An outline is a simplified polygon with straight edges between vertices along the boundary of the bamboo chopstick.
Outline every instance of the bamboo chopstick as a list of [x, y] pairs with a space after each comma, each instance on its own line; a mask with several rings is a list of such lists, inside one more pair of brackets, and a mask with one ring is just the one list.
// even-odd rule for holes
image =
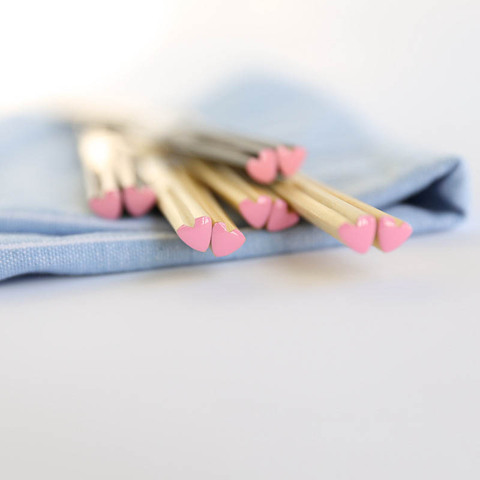
[[90, 209], [99, 216], [109, 219], [116, 219], [120, 217], [122, 213], [122, 205], [121, 196], [115, 176], [113, 164], [115, 153], [115, 143], [108, 130], [100, 128], [85, 128], [78, 131], [78, 151], [82, 167], [87, 198]]
[[375, 233], [375, 221], [373, 217], [369, 216], [363, 217], [355, 223], [351, 221], [345, 216], [331, 208], [321, 203], [289, 182], [280, 182], [273, 185], [272, 189], [285, 200], [303, 217], [355, 251], [359, 253], [366, 253], [374, 241]]
[[269, 217], [272, 206], [272, 202], [270, 196], [259, 194], [255, 188], [230, 167], [222, 165], [214, 165], [196, 159], [188, 161], [188, 168], [192, 175], [207, 186], [239, 212], [249, 225], [258, 229], [263, 227], [266, 223]]
[[[211, 142], [230, 146], [260, 158], [264, 155], [275, 155], [276, 159], [277, 167], [284, 176], [291, 176], [300, 168], [306, 156], [306, 150], [302, 147], [297, 146], [280, 142], [275, 142], [263, 140], [231, 132], [223, 132], [216, 130], [197, 129], [191, 131], [190, 135]], [[266, 181], [261, 183], [271, 183]]]
[[370, 225], [375, 231], [376, 225], [376, 220], [374, 216], [369, 214], [365, 211], [351, 204], [323, 189], [317, 187], [312, 183], [308, 177], [296, 175], [286, 183], [294, 184], [299, 190], [304, 192], [320, 203], [344, 216], [348, 221], [360, 228], [361, 225]]
[[193, 249], [203, 252], [207, 250], [211, 242], [212, 226], [212, 220], [206, 211], [185, 185], [178, 180], [172, 167], [162, 158], [158, 156], [149, 156], [140, 160], [138, 171], [141, 178], [156, 194], [159, 207], [182, 241]]
[[247, 153], [230, 148], [227, 146], [210, 142], [203, 142], [193, 138], [183, 136], [175, 139], [170, 139], [167, 144], [167, 149], [174, 154], [197, 158], [222, 164], [240, 167], [246, 171], [252, 179], [263, 184], [268, 184], [274, 181], [277, 176], [277, 162], [274, 152], [268, 149], [262, 150], [258, 157], [252, 157]]
[[135, 152], [125, 134], [118, 132], [110, 131], [110, 137], [114, 143], [115, 153], [113, 164], [114, 172], [119, 185], [122, 191], [122, 199], [125, 207], [129, 214], [133, 216], [142, 216], [152, 209], [156, 202], [155, 193], [141, 182], [136, 171], [135, 156]]
[[376, 237], [373, 245], [386, 253], [394, 250], [403, 244], [410, 236], [412, 232], [412, 227], [406, 222], [390, 215], [368, 204], [335, 189], [302, 174], [297, 174], [289, 180], [306, 192], [318, 199], [332, 196], [350, 205], [367, 213], [375, 218], [377, 223]]
[[286, 176], [290, 176], [298, 170], [303, 162], [306, 155], [305, 149], [301, 147], [280, 145], [257, 140], [231, 133], [223, 133], [201, 130], [184, 130], [171, 135], [164, 141], [167, 151], [178, 155], [191, 156], [218, 163], [222, 163], [243, 168], [250, 177], [260, 184], [270, 184], [276, 179], [279, 171]]

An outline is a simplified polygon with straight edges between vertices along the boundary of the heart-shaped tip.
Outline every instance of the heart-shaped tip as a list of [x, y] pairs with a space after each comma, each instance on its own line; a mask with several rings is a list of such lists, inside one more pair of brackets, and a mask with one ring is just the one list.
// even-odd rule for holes
[[382, 251], [387, 252], [391, 252], [400, 246], [409, 238], [412, 233], [413, 229], [407, 222], [403, 222], [399, 225], [396, 224], [395, 219], [388, 216], [384, 216], [380, 218], [378, 226], [378, 243]]
[[215, 256], [220, 257], [226, 256], [231, 254], [240, 248], [245, 243], [245, 237], [237, 228], [229, 232], [226, 226], [223, 222], [217, 222], [213, 227], [211, 244], [212, 250]]
[[121, 216], [122, 212], [122, 202], [121, 195], [119, 191], [109, 191], [104, 196], [100, 197], [91, 198], [89, 201], [89, 206], [92, 211], [97, 215], [104, 218], [109, 219], [117, 219]]
[[209, 248], [212, 231], [212, 222], [209, 216], [203, 216], [195, 219], [195, 223], [193, 227], [183, 225], [177, 229], [177, 234], [184, 243], [193, 249], [199, 251], [204, 252]]
[[269, 218], [267, 224], [267, 230], [273, 232], [283, 230], [291, 227], [295, 225], [299, 222], [300, 217], [297, 213], [293, 211], [289, 211], [288, 205], [284, 200], [280, 199], [276, 199], [273, 204]]
[[292, 175], [298, 171], [303, 163], [306, 157], [306, 150], [302, 147], [293, 147], [291, 148], [283, 146], [278, 146], [276, 149], [279, 167], [282, 174], [287, 177]]
[[125, 207], [129, 214], [136, 217], [144, 215], [152, 209], [156, 202], [156, 198], [154, 192], [149, 187], [143, 186], [145, 187], [128, 187], [123, 190], [123, 199]]
[[265, 184], [270, 184], [276, 179], [278, 166], [277, 165], [277, 157], [276, 152], [272, 149], [263, 149], [258, 156], [259, 158], [253, 157], [248, 160], [246, 166], [246, 170], [249, 176], [258, 183]]
[[239, 211], [248, 224], [257, 229], [261, 228], [266, 224], [272, 208], [272, 201], [270, 197], [265, 195], [260, 195], [256, 202], [249, 199], [246, 199], [241, 202], [239, 206]]
[[349, 223], [342, 224], [338, 230], [339, 236], [344, 243], [353, 250], [359, 253], [366, 253], [374, 241], [376, 232], [376, 218], [370, 215], [366, 215], [358, 218], [355, 226]]

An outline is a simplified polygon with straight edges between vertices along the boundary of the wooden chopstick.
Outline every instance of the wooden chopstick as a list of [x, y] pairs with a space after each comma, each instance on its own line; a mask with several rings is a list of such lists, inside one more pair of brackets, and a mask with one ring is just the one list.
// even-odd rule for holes
[[195, 178], [206, 185], [241, 214], [248, 224], [255, 228], [262, 228], [266, 223], [270, 214], [272, 202], [270, 197], [259, 193], [254, 187], [233, 169], [227, 166], [211, 164], [197, 159], [188, 161], [188, 170]]
[[168, 138], [165, 144], [168, 151], [176, 155], [200, 158], [205, 160], [237, 166], [245, 168], [248, 162], [250, 157], [248, 153], [242, 152], [225, 146], [207, 142], [203, 142], [193, 137], [189, 137], [184, 135], [178, 135]]
[[352, 249], [360, 253], [366, 253], [372, 244], [375, 236], [375, 222], [369, 221], [368, 217], [361, 222], [354, 223], [337, 211], [321, 203], [308, 194], [297, 188], [297, 186], [289, 182], [278, 182], [272, 186], [272, 189], [285, 200], [304, 218]]
[[376, 221], [375, 217], [369, 214], [364, 210], [349, 203], [337, 196], [322, 188], [315, 184], [313, 180], [303, 175], [296, 175], [289, 180], [289, 182], [322, 204], [341, 214], [351, 222], [355, 224], [362, 222], [365, 217], [370, 217], [366, 219], [375, 223]]
[[277, 178], [278, 168], [278, 164], [276, 155], [274, 151], [270, 149], [264, 149], [256, 156], [236, 149], [229, 145], [220, 144], [184, 136], [175, 136], [166, 141], [166, 148], [175, 154], [202, 159], [207, 161], [225, 165], [240, 167], [255, 181], [262, 184], [270, 184]]
[[122, 213], [122, 203], [120, 194], [114, 171], [114, 158], [116, 154], [116, 146], [115, 139], [106, 128], [81, 128], [78, 133], [78, 151], [82, 167], [87, 198], [90, 209], [99, 216], [109, 219], [116, 219], [120, 217]]
[[114, 163], [114, 170], [117, 181], [122, 190], [122, 198], [125, 208], [129, 214], [136, 217], [144, 215], [152, 209], [156, 202], [156, 198], [154, 192], [139, 179], [137, 172], [136, 158], [138, 154], [136, 150], [137, 145], [132, 140], [131, 136], [123, 132], [112, 132], [117, 138], [117, 152]]
[[250, 155], [258, 155], [265, 148], [274, 150], [277, 146], [273, 143], [269, 143], [265, 141], [254, 139], [229, 132], [224, 132], [209, 130], [196, 129], [188, 131], [188, 135], [195, 138], [200, 141], [227, 146], [246, 153]]
[[158, 206], [182, 241], [195, 250], [205, 252], [211, 243], [212, 222], [207, 212], [183, 183], [178, 180], [171, 165], [159, 156], [149, 156], [140, 160], [138, 172], [143, 181], [155, 192], [158, 202]]
[[[263, 140], [231, 132], [223, 132], [216, 130], [208, 130], [199, 128], [190, 130], [187, 134], [201, 140], [212, 143], [231, 147], [255, 156], [259, 158], [275, 155], [277, 167], [284, 176], [288, 176], [292, 175], [299, 169], [305, 158], [306, 152], [303, 148], [290, 144], [282, 142], [276, 142]], [[259, 182], [263, 184], [269, 182]]]

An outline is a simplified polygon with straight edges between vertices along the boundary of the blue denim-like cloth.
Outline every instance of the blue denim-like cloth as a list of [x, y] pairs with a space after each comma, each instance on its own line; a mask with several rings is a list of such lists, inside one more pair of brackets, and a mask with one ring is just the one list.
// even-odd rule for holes
[[[30, 115], [5, 119], [0, 124], [0, 279], [31, 273], [43, 273], [77, 275], [139, 270], [178, 265], [218, 261], [211, 252], [199, 253], [185, 246], [158, 212], [139, 219], [127, 218], [116, 221], [103, 220], [90, 213], [86, 202], [74, 137], [70, 126], [45, 116]], [[206, 122], [216, 126], [261, 136], [283, 139], [305, 146], [310, 153], [303, 171], [408, 221], [413, 227], [415, 234], [450, 229], [465, 216], [467, 201], [467, 175], [462, 161], [456, 157], [432, 155], [408, 150], [378, 138], [329, 99], [300, 85], [269, 77], [251, 77], [244, 80], [229, 83], [202, 101], [196, 109]], [[292, 229], [276, 233], [243, 228], [246, 238], [244, 246], [227, 259], [237, 259], [328, 247], [338, 244], [335, 240], [310, 224], [302, 223]]]

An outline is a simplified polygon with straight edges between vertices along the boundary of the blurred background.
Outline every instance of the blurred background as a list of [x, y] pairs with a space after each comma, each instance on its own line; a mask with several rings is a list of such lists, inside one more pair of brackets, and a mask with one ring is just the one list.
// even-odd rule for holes
[[398, 139], [446, 153], [458, 153], [469, 159], [475, 171], [479, 152], [476, 131], [480, 121], [480, 68], [478, 59], [480, 4], [479, 0], [285, 0], [203, 0], [139, 0], [132, 2], [99, 1], [67, 2], [48, 0], [40, 2], [19, 0], [3, 6], [0, 18], [0, 46], [1, 70], [0, 111], [5, 115], [12, 111], [68, 98], [148, 104], [152, 102], [172, 107], [187, 105], [227, 77], [263, 70], [299, 79], [328, 91], [359, 112], [370, 122]]
[[283, 0], [245, 0], [241, 2], [226, 0], [172, 0], [123, 2], [86, 0], [80, 3], [47, 0], [42, 2], [20, 0], [3, 7], [0, 19], [0, 57], [2, 61], [0, 99], [0, 111], [5, 114], [13, 110], [73, 97], [147, 104], [151, 101], [173, 107], [186, 105], [226, 77], [264, 70], [296, 78], [325, 89], [349, 104], [371, 122], [400, 139], [451, 153], [460, 153], [473, 160], [478, 152], [475, 131], [480, 122], [480, 67], [478, 59], [480, 4], [479, 0]]

